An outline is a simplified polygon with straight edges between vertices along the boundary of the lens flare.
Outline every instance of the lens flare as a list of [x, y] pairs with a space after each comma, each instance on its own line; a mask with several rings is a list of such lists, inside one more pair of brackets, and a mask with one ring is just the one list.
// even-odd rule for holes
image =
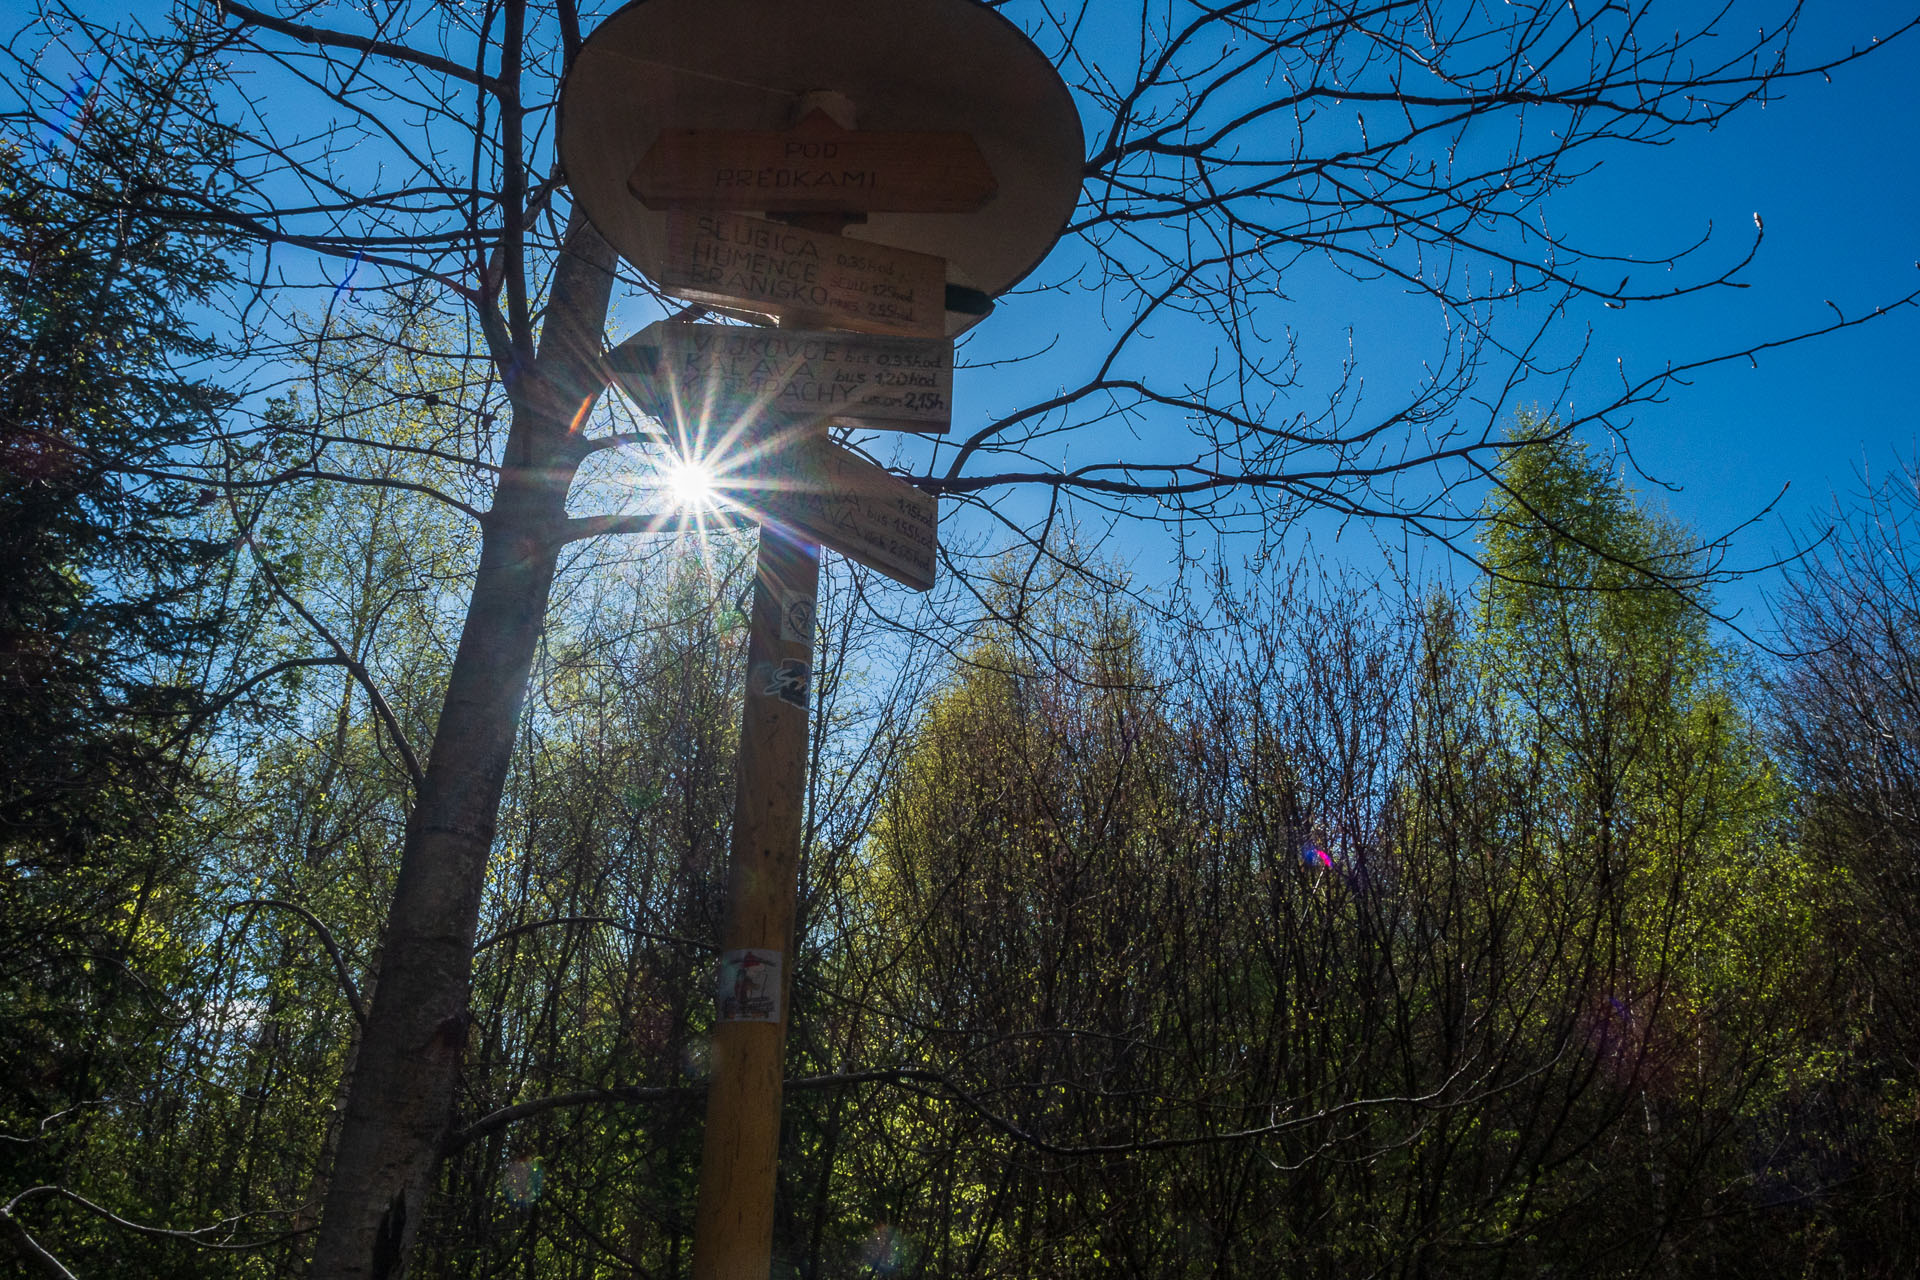
[[42, 153], [49, 156], [75, 145], [89, 122], [99, 87], [100, 73], [84, 66], [72, 78], [67, 91], [45, 126], [45, 137], [40, 146]]
[[539, 1157], [526, 1158], [522, 1157], [509, 1162], [502, 1171], [500, 1182], [500, 1192], [508, 1202], [518, 1208], [524, 1208], [532, 1204], [539, 1198], [544, 1177], [543, 1163]]
[[685, 511], [709, 508], [716, 504], [717, 496], [716, 478], [712, 469], [697, 459], [676, 458], [661, 469], [660, 482], [674, 505]]

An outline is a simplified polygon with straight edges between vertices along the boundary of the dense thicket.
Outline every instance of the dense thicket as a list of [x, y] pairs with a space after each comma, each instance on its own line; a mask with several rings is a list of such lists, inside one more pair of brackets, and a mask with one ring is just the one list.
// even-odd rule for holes
[[1895, 1273], [1920, 1266], [1920, 979], [1920, 469], [1911, 461], [1868, 481], [1856, 503], [1836, 510], [1829, 541], [1815, 548], [1782, 604], [1786, 630], [1803, 656], [1783, 677], [1778, 704], [1778, 736], [1795, 782], [1797, 838], [1829, 880], [1832, 953], [1820, 989], [1832, 993], [1820, 1022], [1830, 1061], [1781, 1118], [1779, 1134], [1833, 1189], [1818, 1213], [1817, 1229], [1835, 1255], [1852, 1261], [1868, 1238], [1902, 1242], [1885, 1263]]
[[[877, 648], [840, 580], [822, 618], [828, 668], [809, 837], [777, 1249], [791, 1275], [1051, 1276], [1645, 1274], [1900, 1274], [1913, 1196], [1901, 910], [1896, 751], [1844, 770], [1865, 707], [1893, 727], [1903, 669], [1883, 627], [1822, 648], [1784, 687], [1783, 716], [1688, 600], [1629, 567], [1685, 540], [1577, 447], [1560, 446], [1506, 468], [1481, 552], [1493, 571], [1459, 600], [1293, 578], [1220, 580], [1205, 608], [1171, 631], [1079, 577], [1006, 574], [991, 604], [1002, 619], [946, 658], [896, 637], [884, 669], [919, 673], [897, 684], [855, 664]], [[675, 572], [609, 560], [555, 613], [515, 756], [489, 891], [457, 1127], [416, 1262], [421, 1275], [674, 1276], [686, 1269], [740, 657], [738, 545], [719, 542]], [[78, 1274], [296, 1274], [325, 1181], [339, 1078], [359, 1025], [344, 984], [370, 967], [406, 802], [406, 778], [360, 685], [344, 673], [306, 682], [200, 767], [220, 788], [178, 831], [214, 910], [142, 976], [174, 1017], [45, 1140], [17, 1105], [8, 1137], [37, 1144], [33, 1173], [134, 1219], [258, 1242], [237, 1254], [132, 1233], [43, 1194], [12, 1212]], [[381, 488], [279, 519], [328, 529], [300, 570], [315, 614], [403, 691], [441, 680], [449, 610], [431, 605], [430, 565], [469, 553], [433, 539], [424, 502]], [[1910, 582], [1837, 576], [1845, 558], [1801, 581], [1808, 617], [1829, 617], [1841, 581], [1886, 615], [1915, 608]]]

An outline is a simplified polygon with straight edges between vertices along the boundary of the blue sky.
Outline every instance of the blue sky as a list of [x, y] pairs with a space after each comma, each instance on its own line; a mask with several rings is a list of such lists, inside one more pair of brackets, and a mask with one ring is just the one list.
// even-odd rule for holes
[[[1638, 379], [1667, 366], [1823, 327], [1839, 312], [1853, 318], [1920, 288], [1920, 114], [1911, 95], [1920, 78], [1920, 40], [1911, 34], [1824, 80], [1817, 76], [1785, 83], [1770, 102], [1745, 107], [1717, 129], [1681, 130], [1666, 147], [1621, 146], [1602, 166], [1546, 205], [1549, 223], [1576, 243], [1655, 259], [1709, 237], [1690, 262], [1697, 277], [1738, 261], [1752, 245], [1758, 213], [1766, 235], [1739, 288], [1613, 311], [1593, 302], [1565, 317], [1565, 337], [1593, 336], [1587, 364], [1570, 390], [1576, 414], [1612, 397], [1620, 369]], [[1734, 531], [1725, 566], [1767, 566], [1815, 528], [1834, 496], [1855, 490], [1862, 470], [1881, 474], [1920, 447], [1920, 412], [1914, 405], [1920, 347], [1920, 309], [1906, 308], [1868, 325], [1705, 371], [1662, 403], [1639, 407], [1626, 434], [1633, 458], [1651, 480], [1629, 477], [1645, 497], [1708, 538]], [[1382, 403], [1415, 368], [1395, 368], [1393, 355], [1432, 348], [1434, 316], [1378, 284], [1336, 299], [1304, 283], [1289, 320], [1326, 373], [1344, 351], [1347, 324]], [[1810, 5], [1793, 47], [1796, 64], [1827, 60], [1907, 20], [1895, 4]], [[1037, 348], [1056, 333], [1073, 340], [1074, 310], [1015, 294], [980, 328], [978, 353]], [[1020, 371], [963, 372], [955, 396], [961, 412], [1002, 412], [1075, 376], [1043, 359]], [[1770, 627], [1765, 593], [1779, 583], [1778, 571], [1761, 571], [1718, 589], [1720, 609], [1763, 640]], [[1377, 567], [1376, 538], [1350, 524], [1335, 545], [1327, 521], [1307, 520], [1288, 546]], [[1150, 580], [1167, 552], [1168, 535], [1150, 527], [1121, 530], [1112, 550]], [[1414, 549], [1415, 573], [1460, 577], [1464, 566], [1433, 549]], [[1396, 529], [1370, 531], [1397, 545]], [[1009, 510], [1033, 499], [1008, 495]]]
[[[1830, 316], [1829, 299], [1851, 317], [1920, 286], [1920, 111], [1913, 94], [1920, 77], [1920, 41], [1908, 36], [1832, 79], [1796, 82], [1776, 101], [1667, 148], [1623, 155], [1587, 183], [1561, 214], [1595, 226], [1611, 225], [1656, 243], [1713, 228], [1739, 244], [1760, 212], [1767, 232], [1759, 257], [1745, 275], [1751, 287], [1675, 304], [1598, 315], [1598, 353], [1648, 370], [1671, 356], [1817, 326]], [[1870, 325], [1717, 370], [1670, 403], [1642, 411], [1631, 436], [1635, 456], [1649, 473], [1683, 487], [1666, 497], [1671, 510], [1703, 532], [1733, 528], [1761, 510], [1790, 484], [1776, 517], [1742, 533], [1734, 544], [1738, 561], [1757, 564], [1788, 548], [1790, 531], [1808, 529], [1834, 493], [1852, 492], [1863, 467], [1878, 473], [1914, 454], [1920, 431], [1920, 310], [1909, 308]], [[1893, 4], [1814, 6], [1798, 47], [1803, 54], [1844, 46], [1847, 29], [1888, 30], [1900, 20]], [[1770, 574], [1720, 593], [1754, 620]]]
[[[1825, 324], [1830, 300], [1851, 317], [1920, 286], [1920, 116], [1912, 92], [1920, 80], [1920, 40], [1908, 36], [1833, 77], [1791, 82], [1772, 103], [1743, 110], [1716, 131], [1685, 131], [1667, 148], [1621, 148], [1597, 171], [1548, 205], [1555, 226], [1574, 235], [1650, 255], [1685, 246], [1713, 228], [1704, 261], [1736, 260], [1751, 240], [1755, 212], [1764, 218], [1767, 237], [1742, 289], [1614, 312], [1595, 305], [1569, 317], [1573, 330], [1595, 327], [1587, 382], [1575, 386], [1574, 408], [1599, 391], [1617, 360], [1641, 375], [1665, 363]], [[1920, 446], [1920, 410], [1915, 407], [1920, 310], [1908, 309], [1872, 325], [1706, 373], [1693, 388], [1637, 413], [1630, 436], [1634, 456], [1649, 474], [1678, 488], [1657, 497], [1704, 535], [1737, 528], [1779, 498], [1776, 514], [1737, 535], [1730, 562], [1757, 565], [1773, 560], [1864, 467], [1883, 472]], [[1851, 3], [1810, 5], [1794, 47], [1797, 62], [1828, 56], [1902, 22], [1901, 5]], [[1050, 391], [1064, 377], [1041, 360], [1020, 373], [964, 371], [955, 397], [962, 413], [1012, 408], [1010, 397]], [[1409, 310], [1387, 296], [1312, 333], [1323, 354], [1340, 347], [1341, 325], [1350, 319], [1361, 342], [1414, 349], [1429, 335], [1407, 329]], [[1030, 349], [1074, 322], [1038, 300], [1012, 297], [987, 324], [993, 348]], [[1763, 592], [1775, 578], [1764, 573], [1721, 589], [1721, 600], [1749, 626], [1765, 627]], [[1145, 528], [1127, 537], [1149, 565], [1164, 545], [1164, 535]], [[1342, 550], [1365, 560], [1372, 541], [1349, 535]], [[1326, 317], [1288, 317], [1308, 329]]]

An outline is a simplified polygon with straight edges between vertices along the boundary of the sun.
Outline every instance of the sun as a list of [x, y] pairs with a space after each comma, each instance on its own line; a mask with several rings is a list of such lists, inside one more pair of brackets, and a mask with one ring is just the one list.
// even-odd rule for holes
[[663, 463], [658, 474], [660, 483], [669, 500], [677, 507], [684, 510], [696, 510], [714, 506], [718, 497], [715, 474], [708, 465], [696, 459], [678, 457]]

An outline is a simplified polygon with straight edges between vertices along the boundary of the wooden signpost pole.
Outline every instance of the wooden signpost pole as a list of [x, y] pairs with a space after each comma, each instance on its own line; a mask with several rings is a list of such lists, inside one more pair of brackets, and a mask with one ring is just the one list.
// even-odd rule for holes
[[[611, 243], [672, 295], [779, 318], [779, 328], [662, 325], [609, 353], [608, 369], [654, 417], [682, 426], [731, 409], [738, 428], [716, 444], [738, 455], [722, 492], [761, 521], [737, 790], [692, 1265], [694, 1280], [769, 1280], [807, 759], [814, 613], [821, 543], [918, 591], [934, 587], [939, 501], [827, 436], [828, 427], [941, 434], [952, 419], [952, 338], [1039, 262], [1067, 222], [1079, 196], [1084, 133], [1069, 92], [1043, 53], [988, 4], [954, 0], [637, 0], [609, 16], [579, 50], [562, 91], [561, 151], [574, 199]], [[772, 24], [779, 39], [752, 41], [746, 55], [712, 33]], [[861, 131], [852, 119], [855, 102], [891, 126]]]
[[694, 1280], [766, 1280], [769, 1274], [786, 1030], [807, 757], [813, 613], [819, 578], [819, 548], [766, 525], [761, 528], [749, 638], [748, 669], [729, 873], [728, 900], [716, 994], [720, 1005], [710, 1046], [710, 1084], [692, 1258]]
[[[709, 1089], [692, 1255], [692, 1280], [769, 1280], [800, 855], [803, 841], [814, 624], [818, 592], [820, 547], [774, 524], [761, 524], [749, 628], [748, 666], [729, 866], [728, 903], [716, 976], [717, 1015], [711, 1040]], [[845, 220], [830, 214], [807, 219], [818, 233], [835, 234]]]
[[[841, 525], [815, 508], [824, 495], [807, 486], [801, 493], [772, 490], [760, 498], [776, 520], [762, 524], [749, 638], [748, 677], [737, 778], [726, 919], [716, 980], [717, 1016], [711, 1042], [709, 1092], [692, 1257], [692, 1280], [765, 1280], [769, 1277], [800, 850], [802, 846], [814, 619], [819, 577], [819, 544], [800, 538], [814, 524]], [[862, 510], [872, 547], [849, 535], [844, 550], [923, 590], [932, 585], [933, 502], [881, 472], [878, 478], [902, 492], [880, 495], [878, 513]], [[840, 449], [826, 438], [827, 412], [783, 451], [798, 455], [801, 472], [838, 469], [843, 476], [858, 476], [859, 459], [836, 460]], [[792, 215], [792, 225], [819, 236], [837, 236], [855, 213], [805, 211]], [[860, 495], [848, 491], [841, 505], [860, 506]], [[942, 383], [940, 425], [951, 393]], [[862, 516], [846, 515], [858, 533]]]

